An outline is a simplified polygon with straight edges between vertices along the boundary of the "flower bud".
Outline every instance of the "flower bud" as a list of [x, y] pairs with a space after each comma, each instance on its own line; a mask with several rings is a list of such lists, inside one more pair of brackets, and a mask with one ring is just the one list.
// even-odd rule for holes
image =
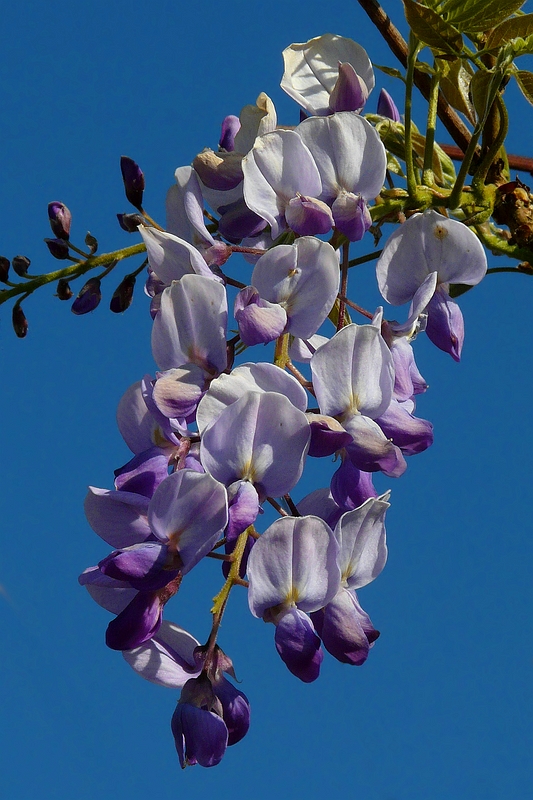
[[377, 114], [388, 118], [395, 122], [400, 122], [400, 113], [390, 94], [384, 89], [382, 88], [378, 99], [377, 110]]
[[88, 231], [84, 239], [85, 245], [89, 248], [91, 256], [97, 251], [98, 247], [98, 242], [96, 238]]
[[69, 238], [71, 223], [71, 213], [67, 207], [62, 203], [58, 201], [54, 201], [48, 204], [48, 214], [50, 225], [55, 237], [61, 239], [68, 240]]
[[18, 338], [24, 338], [27, 334], [28, 327], [28, 323], [24, 313], [20, 305], [16, 304], [13, 308], [12, 315], [12, 322], [15, 333]]
[[131, 275], [126, 275], [113, 294], [110, 304], [110, 310], [114, 313], [123, 313], [131, 304], [133, 297], [134, 288], [136, 280], [135, 276], [130, 274]]
[[9, 276], [10, 260], [3, 256], [0, 256], [0, 282], [7, 282]]
[[339, 73], [336, 83], [330, 95], [329, 104], [329, 108], [331, 112], [351, 111], [361, 111], [366, 102], [369, 93], [367, 85], [364, 81], [357, 73], [354, 68], [349, 62], [344, 63], [339, 63], [338, 69]]
[[58, 280], [56, 296], [61, 300], [68, 300], [74, 295], [67, 280], [63, 278]]
[[122, 156], [120, 162], [126, 197], [131, 204], [141, 212], [142, 206], [143, 193], [145, 186], [145, 179], [142, 171], [135, 161], [128, 157]]
[[72, 312], [77, 315], [81, 315], [92, 311], [97, 307], [101, 300], [100, 279], [96, 278], [90, 278], [82, 288], [73, 303], [71, 309]]
[[27, 273], [28, 268], [30, 265], [30, 259], [25, 256], [17, 255], [12, 260], [12, 266], [17, 275], [21, 277], [25, 277]]
[[141, 215], [137, 214], [132, 214], [122, 213], [116, 215], [120, 226], [122, 229], [129, 233], [133, 233], [137, 232], [138, 226], [145, 223], [144, 219]]
[[234, 115], [227, 115], [222, 123], [221, 130], [221, 134], [219, 142], [219, 147], [229, 152], [234, 150], [234, 143], [235, 137], [241, 126], [239, 118]]
[[69, 249], [68, 244], [66, 240], [61, 238], [45, 238], [44, 240], [52, 256], [57, 259], [62, 260], [69, 258]]

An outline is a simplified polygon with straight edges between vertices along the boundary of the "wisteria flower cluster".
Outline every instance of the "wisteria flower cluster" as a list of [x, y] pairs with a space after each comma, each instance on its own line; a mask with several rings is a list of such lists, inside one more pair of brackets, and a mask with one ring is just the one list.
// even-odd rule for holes
[[[182, 691], [171, 723], [180, 765], [214, 766], [248, 731], [251, 705], [236, 685], [232, 662], [217, 643], [220, 624], [232, 587], [245, 587], [252, 616], [273, 624], [275, 649], [291, 673], [305, 683], [317, 680], [325, 651], [344, 664], [363, 665], [379, 635], [359, 600], [358, 591], [379, 576], [387, 560], [385, 521], [390, 492], [379, 495], [373, 484], [374, 472], [396, 479], [406, 471], [408, 457], [426, 450], [433, 441], [432, 423], [415, 416], [416, 396], [428, 388], [415, 363], [412, 341], [424, 329], [435, 345], [459, 361], [464, 333], [462, 314], [450, 294], [451, 284], [476, 285], [488, 268], [483, 247], [468, 226], [431, 209], [411, 214], [388, 239], [377, 262], [377, 282], [384, 299], [395, 306], [411, 303], [405, 323], [385, 320], [382, 307], [368, 313], [347, 299], [350, 243], [360, 243], [372, 225], [371, 210], [384, 185], [390, 158], [377, 130], [362, 114], [376, 80], [366, 51], [350, 39], [329, 35], [287, 48], [282, 88], [303, 107], [303, 119], [295, 129], [279, 128], [273, 102], [263, 93], [239, 115], [224, 119], [218, 150], [203, 150], [191, 166], [180, 167], [167, 198], [167, 228], [158, 227], [143, 211], [144, 176], [133, 160], [122, 159], [126, 195], [140, 214], [120, 216], [123, 227], [139, 231], [146, 248], [149, 273], [146, 289], [151, 298], [153, 356], [159, 370], [129, 387], [118, 406], [117, 424], [133, 458], [115, 471], [114, 489], [90, 488], [85, 507], [88, 522], [113, 550], [79, 577], [95, 601], [112, 613], [105, 639], [144, 679]], [[167, 618], [167, 604], [179, 591], [181, 583], [205, 556], [221, 560], [225, 584], [214, 602], [212, 632], [205, 644]], [[302, 476], [307, 458], [334, 459], [337, 467], [329, 483], [295, 503], [291, 496]], [[251, 264], [248, 286], [226, 275], [228, 262], [241, 252]], [[380, 117], [399, 121], [392, 98], [380, 96]], [[50, 214], [57, 230], [67, 222], [67, 208], [57, 203]], [[263, 531], [260, 520], [266, 503], [275, 508], [279, 517]], [[367, 316], [365, 324], [350, 322], [350, 305]], [[275, 342], [272, 361], [264, 360], [265, 344]], [[233, 292], [233, 322], [229, 312], [229, 289]]]

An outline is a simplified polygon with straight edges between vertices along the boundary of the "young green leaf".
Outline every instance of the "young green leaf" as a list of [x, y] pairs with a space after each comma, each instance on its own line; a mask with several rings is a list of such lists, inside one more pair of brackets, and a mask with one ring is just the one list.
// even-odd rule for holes
[[529, 103], [533, 105], [533, 73], [523, 70], [519, 70], [514, 73], [514, 75], [517, 81], [518, 85], [524, 96], [528, 101]]
[[424, 44], [437, 52], [456, 56], [461, 53], [463, 45], [462, 37], [459, 31], [451, 24], [443, 20], [441, 16], [434, 11], [412, 0], [403, 0], [407, 21], [416, 37]]
[[524, 0], [469, 0], [465, 2], [455, 2], [453, 8], [446, 7], [445, 9], [448, 13], [448, 20], [462, 32], [485, 32], [498, 25], [518, 10], [524, 4]]
[[469, 122], [475, 125], [475, 115], [473, 106], [469, 96], [470, 84], [472, 78], [473, 72], [469, 64], [466, 60], [456, 60], [451, 64], [449, 69], [445, 74], [441, 76], [440, 87], [446, 99], [450, 104], [454, 108], [465, 115]]
[[525, 15], [511, 18], [504, 21], [491, 31], [488, 37], [485, 45], [486, 49], [493, 49], [514, 39], [519, 37], [524, 39], [533, 34], [533, 14], [525, 14]]

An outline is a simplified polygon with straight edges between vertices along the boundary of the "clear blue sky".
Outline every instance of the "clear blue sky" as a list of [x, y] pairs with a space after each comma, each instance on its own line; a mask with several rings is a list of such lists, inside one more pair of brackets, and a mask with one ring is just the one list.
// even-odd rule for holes
[[[154, 369], [149, 342], [151, 323], [140, 285], [128, 313], [112, 316], [104, 301], [94, 314], [78, 318], [46, 288], [24, 304], [31, 331], [23, 342], [11, 332], [10, 309], [0, 308], [2, 489], [1, 493], [0, 622], [2, 628], [0, 796], [6, 800], [75, 800], [154, 797], [161, 800], [216, 791], [217, 798], [349, 798], [369, 800], [525, 800], [531, 788], [532, 557], [531, 474], [532, 324], [533, 279], [523, 275], [492, 275], [461, 300], [467, 330], [461, 365], [419, 338], [416, 357], [430, 388], [418, 410], [435, 424], [435, 445], [410, 461], [404, 478], [379, 482], [394, 491], [388, 519], [389, 561], [382, 575], [359, 596], [382, 635], [362, 669], [325, 659], [320, 680], [305, 686], [287, 672], [273, 648], [273, 629], [250, 616], [243, 591], [233, 599], [220, 636], [252, 705], [252, 727], [246, 739], [229, 750], [219, 768], [180, 771], [169, 727], [177, 693], [144, 683], [103, 641], [107, 617], [77, 584], [77, 575], [108, 551], [85, 522], [82, 505], [87, 485], [112, 486], [112, 471], [130, 457], [113, 423], [117, 402], [128, 385]], [[217, 146], [220, 121], [265, 91], [275, 100], [281, 122], [295, 124], [299, 112], [279, 88], [282, 48], [328, 31], [356, 38], [377, 63], [395, 65], [356, 2], [201, 3], [105, 1], [64, 5], [22, 0], [3, 9], [0, 105], [2, 115], [0, 255], [27, 254], [36, 273], [56, 267], [41, 240], [49, 234], [46, 205], [61, 199], [73, 211], [73, 239], [82, 242], [87, 229], [99, 238], [102, 253], [137, 241], [117, 228], [115, 213], [127, 210], [118, 169], [121, 153], [140, 162], [147, 178], [146, 207], [155, 218], [163, 219], [164, 198], [175, 168], [188, 163], [203, 146]], [[209, 631], [208, 604], [221, 583], [216, 563], [198, 566], [167, 615], [202, 639]], [[512, 151], [528, 155], [533, 109], [510, 87]], [[359, 268], [356, 298], [370, 309], [379, 302], [371, 265]], [[399, 83], [377, 73], [378, 84], [397, 94]], [[302, 493], [326, 482], [314, 471]], [[393, 17], [402, 13], [399, 1], [384, 4]], [[108, 299], [120, 277], [107, 284]]]

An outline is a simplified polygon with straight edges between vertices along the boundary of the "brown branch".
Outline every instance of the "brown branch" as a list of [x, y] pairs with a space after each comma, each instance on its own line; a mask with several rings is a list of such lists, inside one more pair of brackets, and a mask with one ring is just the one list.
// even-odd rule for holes
[[[370, 19], [378, 29], [393, 53], [405, 68], [407, 64], [408, 46], [398, 30], [376, 0], [357, 0]], [[439, 92], [437, 113], [440, 119], [460, 149], [465, 152], [471, 137], [470, 132], [459, 116], [451, 107], [442, 94]], [[431, 81], [430, 76], [420, 71], [415, 68], [414, 83], [427, 101], [429, 97]]]
[[[526, 172], [533, 176], [533, 158], [518, 155], [508, 154], [507, 157], [510, 169], [519, 171]], [[444, 144], [440, 144], [440, 146], [448, 156], [454, 160], [461, 161], [464, 155], [461, 149], [453, 145]]]

